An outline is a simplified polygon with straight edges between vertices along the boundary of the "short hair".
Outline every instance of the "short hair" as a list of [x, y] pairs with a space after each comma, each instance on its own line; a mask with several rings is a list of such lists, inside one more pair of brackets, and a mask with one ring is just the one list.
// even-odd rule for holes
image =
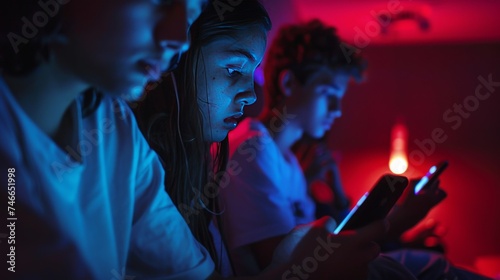
[[[35, 69], [42, 61], [48, 59], [48, 49], [46, 45], [47, 38], [53, 35], [59, 30], [62, 5], [57, 6], [58, 10], [49, 16], [41, 6], [38, 0], [16, 0], [1, 4], [0, 13], [0, 73], [11, 75], [24, 75], [29, 73]], [[43, 24], [39, 22], [41, 19]]]
[[265, 107], [268, 109], [277, 108], [284, 96], [279, 87], [279, 75], [283, 70], [289, 69], [302, 85], [314, 73], [324, 65], [334, 70], [338, 70], [343, 71], [359, 79], [366, 65], [366, 64], [359, 54], [339, 38], [334, 27], [327, 26], [318, 19], [315, 19], [305, 23], [286, 25], [280, 28], [267, 53], [264, 65], [264, 74], [265, 80], [264, 87], [264, 91], [266, 98]]

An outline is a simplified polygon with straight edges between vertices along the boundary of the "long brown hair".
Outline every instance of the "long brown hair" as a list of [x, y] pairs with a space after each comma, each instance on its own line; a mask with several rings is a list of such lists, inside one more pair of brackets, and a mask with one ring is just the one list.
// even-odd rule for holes
[[[198, 62], [203, 59], [201, 52], [202, 47], [222, 36], [242, 32], [250, 26], [255, 25], [262, 26], [266, 32], [271, 29], [271, 21], [265, 9], [258, 0], [244, 0], [227, 10], [221, 10], [217, 3], [221, 1], [211, 1], [199, 17], [190, 28], [191, 46], [187, 53], [182, 56], [178, 68], [171, 74], [166, 74], [160, 83], [148, 85], [146, 98], [140, 102], [136, 110], [140, 125], [151, 146], [160, 156], [163, 161], [166, 172], [166, 189], [178, 209], [183, 216], [197, 240], [207, 248], [215, 262], [219, 264], [219, 260], [208, 227], [213, 215], [221, 212], [217, 199], [220, 179], [224, 174], [228, 158], [228, 142], [227, 138], [218, 143], [209, 143], [203, 139], [203, 117], [198, 104], [198, 94], [196, 89]], [[226, 5], [232, 4], [222, 1]]]

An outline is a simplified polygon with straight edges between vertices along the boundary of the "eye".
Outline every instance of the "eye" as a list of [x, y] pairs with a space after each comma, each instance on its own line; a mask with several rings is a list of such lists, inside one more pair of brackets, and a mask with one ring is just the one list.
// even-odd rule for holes
[[227, 69], [226, 67], [229, 76], [231, 77], [240, 76], [242, 73], [238, 70], [237, 69], [228, 67]]
[[328, 98], [329, 102], [328, 103], [328, 107], [330, 111], [335, 110], [340, 110], [340, 104], [341, 100], [338, 96], [334, 95], [329, 95]]

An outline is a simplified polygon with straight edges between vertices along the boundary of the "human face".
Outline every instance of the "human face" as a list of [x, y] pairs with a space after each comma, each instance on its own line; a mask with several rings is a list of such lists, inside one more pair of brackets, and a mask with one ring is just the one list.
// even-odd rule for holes
[[51, 46], [58, 65], [78, 79], [80, 83], [93, 87], [115, 96], [120, 96], [128, 100], [134, 100], [139, 98], [147, 82], [160, 79], [161, 71], [167, 70], [174, 55], [188, 48], [187, 31], [188, 24], [193, 21], [201, 12], [201, 0], [85, 0], [74, 0], [65, 5], [62, 15], [63, 27], [61, 31], [65, 40]]
[[308, 135], [315, 138], [321, 138], [331, 127], [335, 119], [341, 117], [341, 101], [347, 88], [350, 77], [348, 74], [337, 71], [333, 71], [326, 67], [322, 67], [308, 78], [305, 84], [301, 85], [294, 81], [291, 95], [287, 103], [287, 107], [290, 103], [290, 112], [298, 116], [292, 120]]
[[200, 63], [197, 70], [197, 88], [198, 102], [203, 115], [204, 141], [217, 142], [221, 141], [227, 136], [228, 132], [236, 127], [238, 118], [242, 117], [244, 106], [253, 104], [256, 99], [254, 88], [254, 73], [261, 61], [265, 51], [266, 41], [266, 32], [261, 26], [253, 26], [248, 28], [243, 32], [234, 33], [233, 36], [222, 36], [201, 48]]

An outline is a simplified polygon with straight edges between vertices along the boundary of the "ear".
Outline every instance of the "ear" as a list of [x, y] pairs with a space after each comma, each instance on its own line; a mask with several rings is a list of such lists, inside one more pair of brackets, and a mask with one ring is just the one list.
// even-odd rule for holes
[[283, 69], [279, 75], [279, 85], [280, 89], [286, 97], [287, 97], [291, 96], [292, 92], [292, 87], [294, 83], [295, 78], [292, 72], [288, 69]]

